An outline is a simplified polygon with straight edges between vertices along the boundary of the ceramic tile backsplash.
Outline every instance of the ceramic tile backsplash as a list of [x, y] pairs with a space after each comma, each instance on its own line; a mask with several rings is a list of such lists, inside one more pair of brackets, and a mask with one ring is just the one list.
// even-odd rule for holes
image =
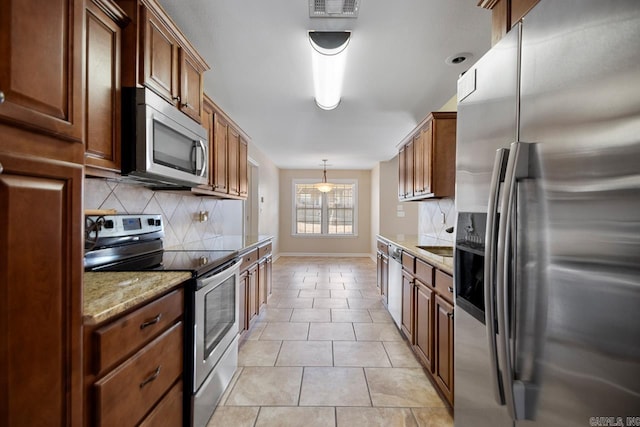
[[[419, 217], [418, 232], [420, 236], [424, 236], [432, 239], [434, 245], [452, 245], [454, 241], [455, 233], [450, 234], [445, 232], [446, 229], [455, 225], [456, 217], [455, 205], [453, 199], [440, 199], [419, 202]], [[443, 221], [443, 213], [444, 215], [444, 224]]]
[[[99, 179], [85, 179], [84, 203], [85, 209], [115, 209], [120, 213], [131, 213], [162, 214], [165, 221], [165, 231], [164, 248], [169, 249], [185, 249], [189, 250], [204, 249], [217, 249], [222, 248], [226, 222], [229, 229], [234, 232], [241, 226], [242, 215], [235, 215], [229, 218], [224, 219], [224, 212], [242, 212], [242, 201], [225, 201], [186, 194], [163, 192], [155, 192], [142, 186], [121, 183]], [[210, 214], [207, 222], [197, 222], [197, 214], [201, 211], [206, 211]], [[231, 210], [228, 205], [233, 205]]]

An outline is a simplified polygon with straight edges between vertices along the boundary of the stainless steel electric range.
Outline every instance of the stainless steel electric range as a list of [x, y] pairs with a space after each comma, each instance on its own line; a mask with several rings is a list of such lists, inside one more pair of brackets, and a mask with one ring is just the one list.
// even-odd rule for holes
[[237, 368], [239, 323], [239, 269], [240, 261], [237, 250], [204, 250], [192, 251], [163, 249], [164, 225], [161, 215], [142, 215], [129, 215], [87, 216], [85, 227], [85, 271], [140, 271], [144, 270], [191, 271], [193, 279], [186, 284], [185, 294], [184, 415], [185, 426], [206, 426], [222, 394], [230, 382]]

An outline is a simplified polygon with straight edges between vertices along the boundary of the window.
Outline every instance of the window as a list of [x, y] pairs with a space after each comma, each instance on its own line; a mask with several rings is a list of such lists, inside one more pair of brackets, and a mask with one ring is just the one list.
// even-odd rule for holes
[[357, 234], [356, 214], [357, 198], [357, 183], [352, 180], [339, 181], [334, 181], [335, 186], [333, 190], [327, 193], [322, 193], [316, 189], [312, 181], [294, 181], [293, 186], [294, 195], [293, 212], [293, 235], [320, 235], [353, 236]]

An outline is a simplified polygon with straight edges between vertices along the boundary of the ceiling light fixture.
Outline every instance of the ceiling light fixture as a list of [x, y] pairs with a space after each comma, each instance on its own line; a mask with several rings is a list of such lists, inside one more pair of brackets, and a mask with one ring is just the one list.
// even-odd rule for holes
[[331, 191], [334, 187], [335, 185], [331, 183], [327, 182], [326, 171], [326, 165], [327, 159], [323, 159], [324, 167], [323, 174], [323, 178], [322, 182], [321, 182], [314, 184], [314, 187], [319, 191], [323, 193], [327, 193]]
[[337, 107], [340, 102], [344, 72], [346, 63], [347, 48], [349, 44], [351, 32], [347, 31], [321, 32], [323, 31], [309, 31], [308, 35], [310, 43], [312, 47], [312, 58], [315, 98], [316, 104], [321, 108], [325, 110], [331, 110]]

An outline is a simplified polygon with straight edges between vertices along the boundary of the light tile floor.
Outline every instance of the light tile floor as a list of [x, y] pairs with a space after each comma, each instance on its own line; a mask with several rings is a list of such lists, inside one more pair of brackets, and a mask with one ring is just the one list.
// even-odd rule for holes
[[444, 402], [440, 398], [378, 297], [375, 263], [366, 258], [281, 257], [273, 265], [273, 290], [267, 305], [240, 346], [238, 370], [207, 427], [316, 427], [398, 427], [405, 426], [428, 427], [452, 427], [453, 422]]

